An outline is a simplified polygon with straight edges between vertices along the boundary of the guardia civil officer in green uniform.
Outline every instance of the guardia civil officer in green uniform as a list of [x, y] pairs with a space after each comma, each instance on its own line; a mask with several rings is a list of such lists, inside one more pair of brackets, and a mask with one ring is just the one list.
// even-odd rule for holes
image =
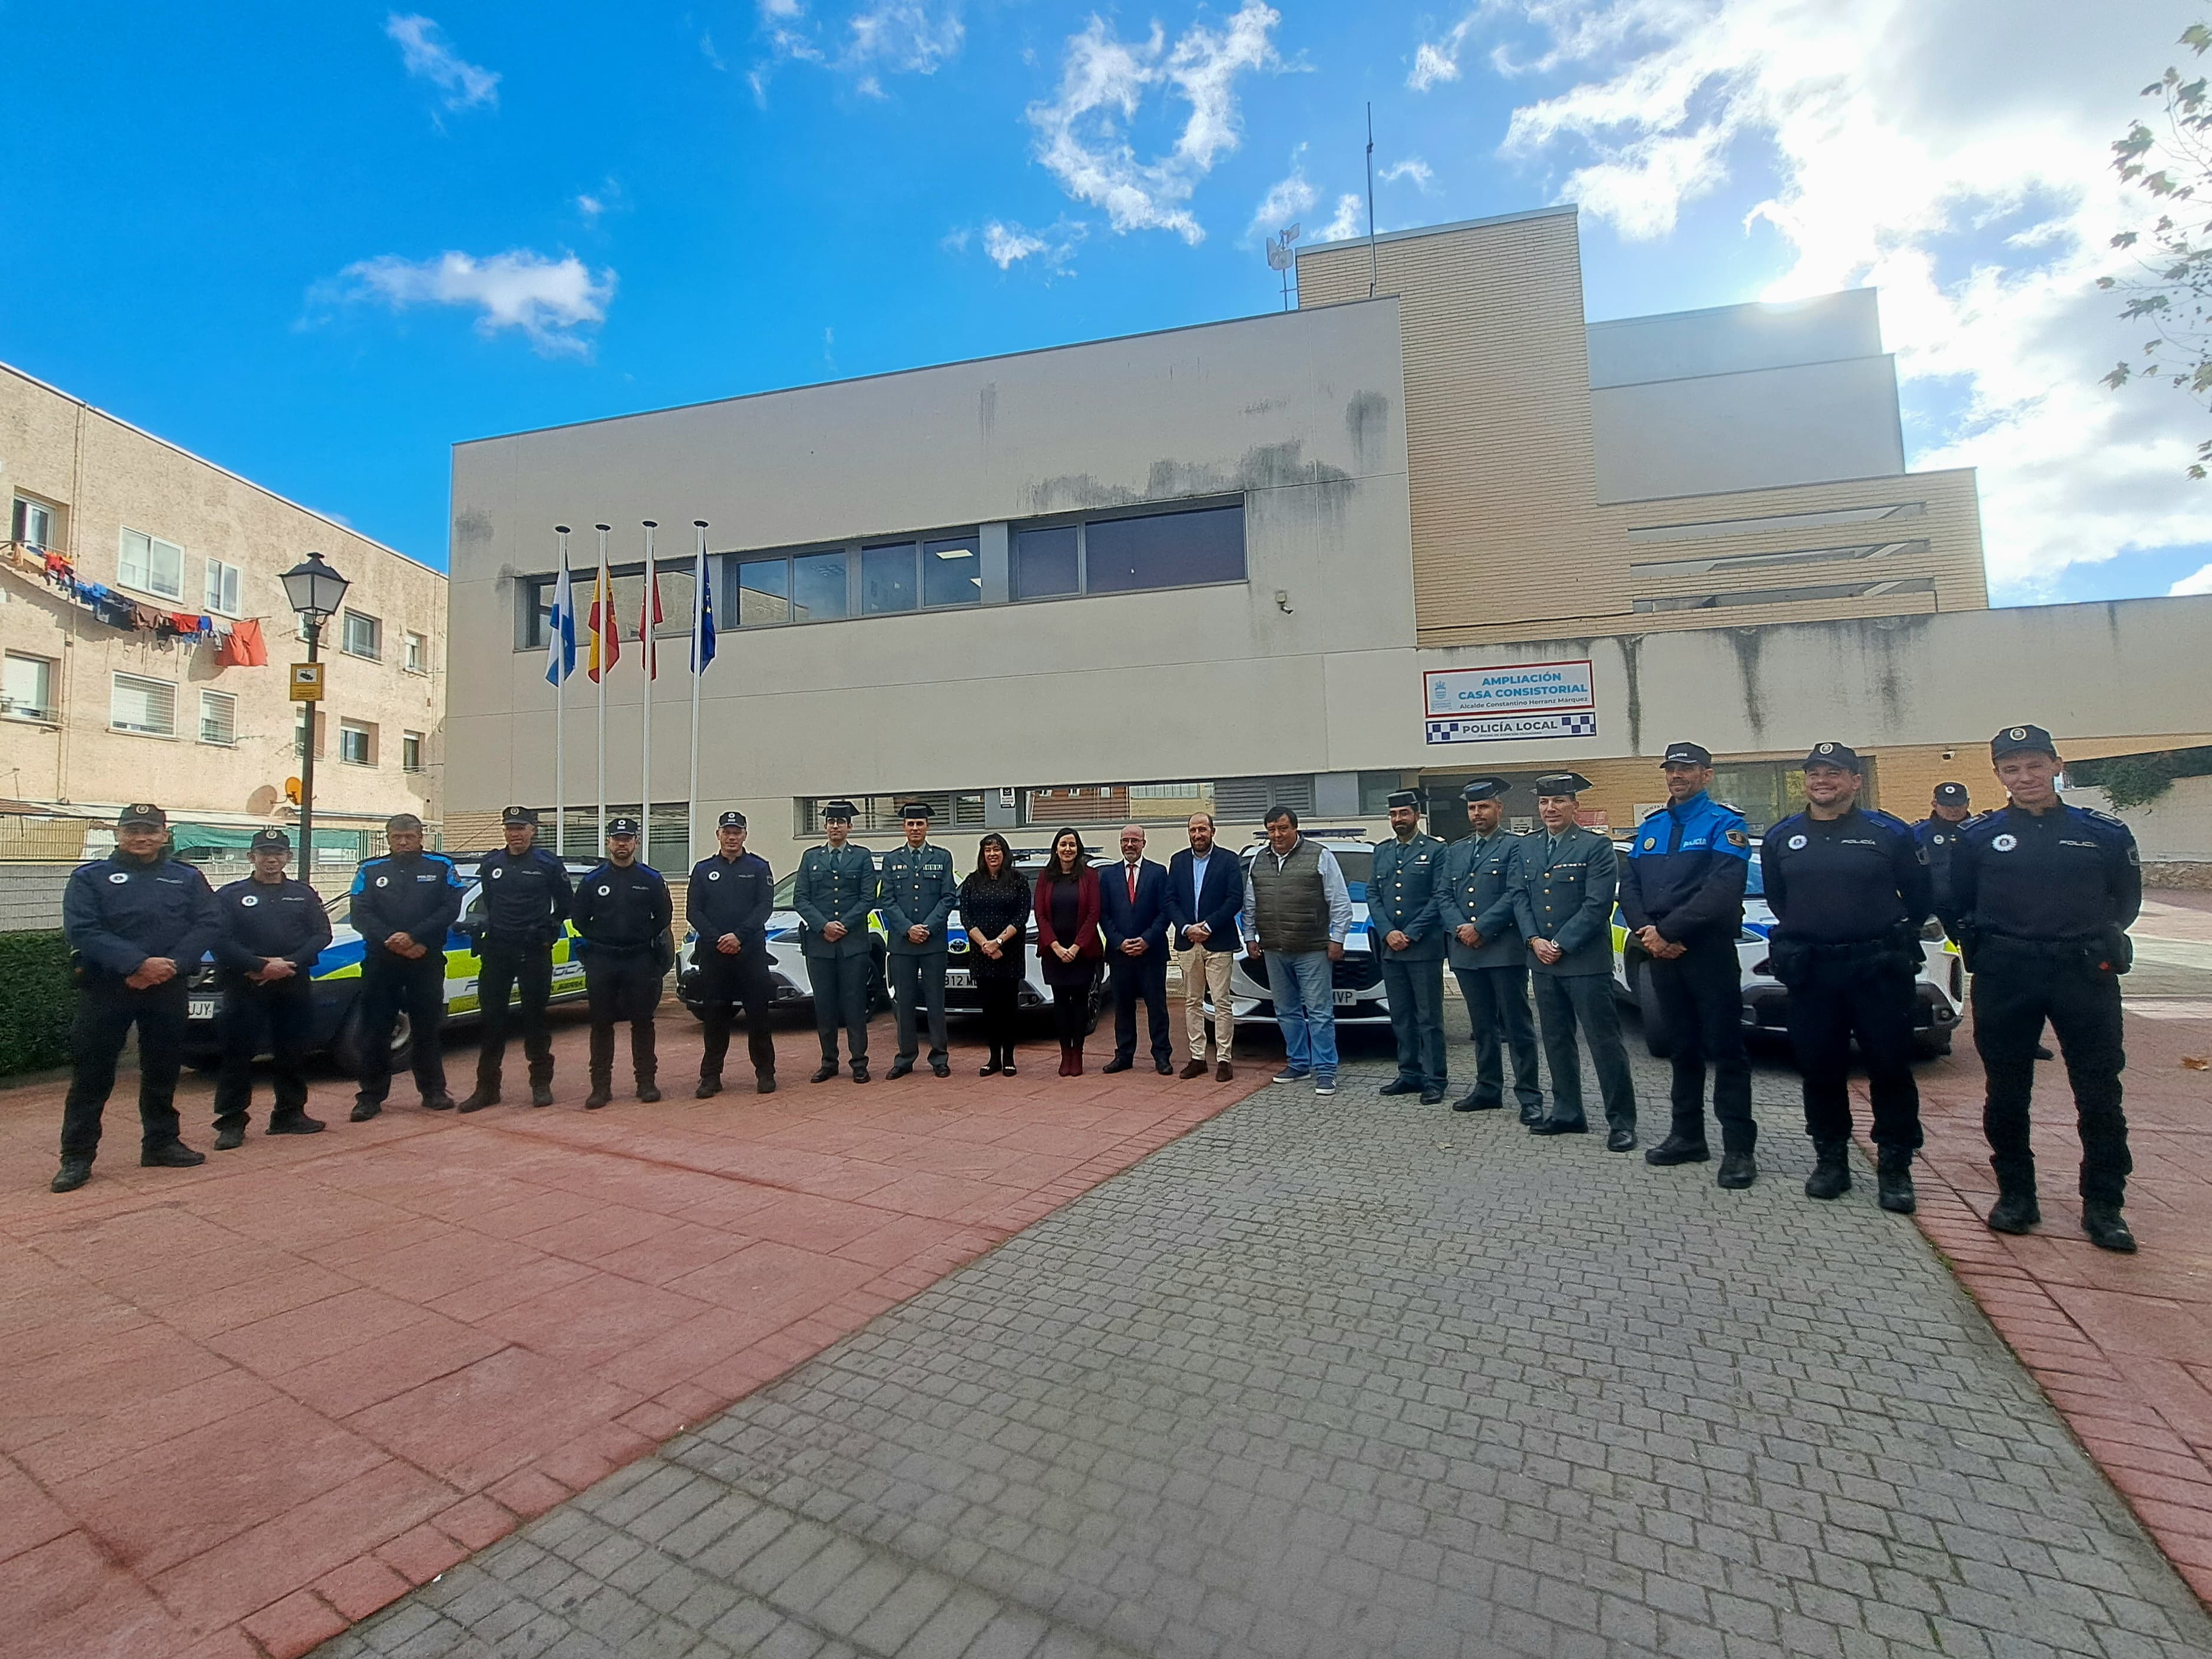
[[1447, 1079], [1443, 1018], [1442, 969], [1448, 933], [1439, 913], [1437, 891], [1448, 849], [1442, 841], [1419, 830], [1423, 798], [1419, 791], [1399, 791], [1387, 797], [1393, 837], [1373, 853], [1368, 890], [1370, 941], [1378, 951], [1397, 1052], [1398, 1076], [1379, 1091], [1386, 1095], [1419, 1092], [1423, 1104], [1440, 1103]]
[[1522, 839], [1503, 826], [1503, 801], [1511, 785], [1501, 776], [1473, 779], [1463, 788], [1470, 833], [1449, 845], [1437, 890], [1439, 913], [1449, 936], [1449, 959], [1468, 1011], [1476, 1052], [1476, 1077], [1473, 1089], [1452, 1106], [1455, 1112], [1498, 1109], [1504, 1102], [1504, 1051], [1510, 1049], [1521, 1122], [1532, 1123], [1543, 1115], [1535, 1035], [1528, 1002], [1528, 958], [1515, 915], [1515, 894], [1521, 880], [1519, 856]]
[[848, 839], [855, 809], [848, 799], [826, 802], [821, 811], [828, 844], [808, 849], [800, 858], [795, 878], [793, 908], [801, 919], [801, 947], [807, 965], [823, 1061], [810, 1080], [816, 1083], [830, 1080], [838, 1073], [837, 1032], [842, 1022], [854, 1082], [868, 1082], [866, 1005], [872, 954], [867, 918], [877, 903], [878, 878], [872, 854]]
[[1607, 1150], [1623, 1153], [1637, 1147], [1635, 1095], [1613, 999], [1611, 919], [1618, 886], [1620, 860], [1610, 839], [1578, 823], [1577, 793], [1591, 786], [1579, 773], [1564, 772], [1539, 776], [1535, 784], [1540, 829], [1522, 840], [1516, 904], [1517, 924], [1531, 958], [1535, 1006], [1550, 1075], [1553, 1101], [1549, 1113], [1529, 1126], [1532, 1133], [1548, 1135], [1586, 1131], [1577, 1027], [1589, 1047], [1609, 1127]]
[[584, 1103], [586, 1110], [602, 1109], [610, 1103], [617, 1024], [629, 1023], [636, 1099], [646, 1103], [658, 1101], [656, 1011], [672, 955], [671, 940], [672, 899], [665, 878], [637, 860], [640, 821], [634, 817], [617, 817], [606, 827], [606, 859], [578, 884], [571, 912], [578, 936], [574, 947], [584, 963], [589, 1010], [589, 1093]]
[[887, 1077], [896, 1079], [912, 1072], [919, 1050], [917, 1004], [927, 1012], [930, 1042], [929, 1061], [933, 1074], [940, 1078], [950, 1076], [945, 1013], [945, 978], [948, 963], [948, 921], [957, 897], [958, 884], [950, 851], [927, 841], [933, 809], [925, 802], [909, 802], [901, 809], [906, 844], [883, 855], [879, 866], [879, 911], [887, 934], [888, 970], [896, 1010], [898, 1049]]

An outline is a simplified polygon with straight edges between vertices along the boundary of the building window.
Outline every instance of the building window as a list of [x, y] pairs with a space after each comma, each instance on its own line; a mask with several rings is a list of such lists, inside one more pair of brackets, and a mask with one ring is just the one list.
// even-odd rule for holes
[[404, 732], [402, 742], [402, 761], [403, 771], [408, 773], [420, 773], [424, 769], [423, 753], [424, 738], [422, 733], [412, 732]]
[[117, 731], [167, 737], [174, 735], [175, 686], [173, 683], [119, 673], [112, 675], [110, 726]]
[[374, 660], [381, 660], [381, 625], [379, 618], [347, 610], [343, 616], [342, 648], [345, 653]]
[[376, 727], [373, 724], [341, 720], [339, 757], [342, 763], [362, 766], [374, 766], [376, 763]]
[[205, 562], [204, 609], [210, 613], [234, 617], [240, 615], [241, 568], [210, 557]]
[[911, 542], [864, 547], [860, 555], [862, 613], [872, 615], [911, 611], [916, 607], [915, 544]]
[[980, 605], [981, 595], [981, 562], [976, 538], [971, 537], [926, 541], [921, 545], [922, 602], [926, 607]]
[[1683, 595], [1632, 599], [1632, 610], [1636, 615], [1850, 599], [1876, 599], [1908, 594], [1934, 594], [1936, 585], [1932, 578], [1920, 577]]
[[1014, 536], [1011, 586], [1013, 599], [1023, 599], [1071, 595], [1079, 592], [1079, 526], [1072, 525], [1018, 530]]
[[9, 719], [52, 723], [57, 715], [54, 695], [55, 659], [8, 652], [4, 659], [4, 678], [0, 678], [0, 714]]
[[[1401, 773], [1362, 771], [1358, 775], [1361, 817], [1383, 817], [1388, 813], [1388, 796], [1408, 787]], [[1449, 799], [1435, 796], [1431, 802], [1431, 811], [1442, 808], [1449, 811]]]
[[58, 545], [58, 520], [55, 509], [46, 503], [22, 496], [14, 498], [11, 520], [10, 538], [16, 543], [42, 551]]
[[[854, 834], [897, 834], [903, 831], [902, 809], [907, 803], [919, 801], [930, 805], [936, 814], [931, 823], [933, 835], [953, 830], [981, 829], [985, 824], [983, 793], [978, 793], [919, 792], [850, 798], [855, 808]], [[800, 800], [798, 823], [802, 836], [823, 834], [819, 809], [823, 800], [837, 799], [832, 796]]]
[[429, 648], [427, 636], [412, 631], [404, 634], [403, 665], [405, 672], [416, 674], [429, 673]]
[[118, 580], [123, 586], [159, 597], [181, 601], [183, 595], [183, 550], [177, 544], [127, 528], [121, 531]]
[[846, 555], [841, 550], [795, 556], [792, 562], [790, 619], [794, 622], [811, 622], [844, 618], [848, 613]]
[[[653, 628], [656, 640], [688, 639], [691, 629], [695, 576], [690, 559], [655, 562], [662, 621]], [[611, 613], [605, 626], [619, 634], [625, 649], [634, 649], [641, 636], [645, 587], [642, 562], [609, 569]], [[520, 585], [524, 609], [518, 648], [544, 650], [550, 633], [551, 605], [558, 576], [548, 575], [524, 579]], [[587, 652], [596, 570], [571, 574], [572, 597], [576, 608], [576, 639], [580, 653]], [[427, 672], [428, 646], [425, 641], [424, 659]]]
[[199, 742], [226, 746], [234, 745], [236, 740], [236, 697], [233, 694], [204, 690], [200, 696]]
[[737, 565], [738, 625], [742, 628], [781, 624], [793, 620], [790, 591], [791, 562], [784, 558], [742, 562]]
[[1239, 505], [1188, 512], [1088, 521], [1084, 528], [1085, 591], [1093, 593], [1241, 580], [1245, 575], [1243, 507]]
[[319, 759], [325, 751], [327, 732], [327, 720], [313, 702], [296, 705], [293, 747], [295, 757], [304, 759], [307, 752], [310, 719], [313, 721], [314, 755]]

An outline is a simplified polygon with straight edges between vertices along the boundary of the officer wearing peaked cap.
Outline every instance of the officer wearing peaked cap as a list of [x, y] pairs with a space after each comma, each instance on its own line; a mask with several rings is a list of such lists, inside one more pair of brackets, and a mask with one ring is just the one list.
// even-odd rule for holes
[[[527, 1060], [532, 1106], [551, 1105], [554, 1065], [546, 1011], [550, 994], [553, 952], [573, 906], [573, 893], [564, 864], [554, 854], [536, 845], [537, 812], [527, 806], [508, 806], [501, 815], [506, 846], [486, 855], [479, 863], [483, 908], [478, 933], [479, 1001], [483, 1019], [476, 1087], [459, 1109], [465, 1114], [499, 1103], [503, 1060], [510, 1027], [519, 1025]], [[510, 1000], [519, 990], [519, 1008]]]
[[2123, 1020], [2118, 977], [2132, 965], [2128, 929], [2142, 906], [2139, 855], [2132, 833], [2118, 819], [2064, 802], [2056, 788], [2062, 767], [2051, 733], [2023, 723], [2000, 731], [1990, 743], [1992, 763], [2008, 804], [1963, 826], [1953, 860], [1950, 924], [1972, 969], [1975, 1041], [1987, 1079], [1984, 1121], [2000, 1192], [1987, 1224], [2002, 1232], [2026, 1232], [2040, 1220], [2028, 1124], [2036, 1045], [2046, 1018], [2057, 1035], [2075, 1101], [2082, 1152], [2080, 1178], [2083, 1231], [2101, 1249], [2131, 1253], [2136, 1243], [2120, 1214], [2131, 1162], [2122, 1104]]
[[837, 1033], [842, 1024], [854, 1082], [867, 1083], [867, 994], [873, 956], [867, 921], [877, 902], [878, 877], [870, 849], [848, 841], [855, 806], [848, 799], [826, 802], [820, 811], [827, 844], [807, 849], [800, 857], [794, 884], [793, 907], [801, 919], [801, 943], [812, 991], [823, 1063], [809, 1080], [818, 1083], [833, 1079], [837, 1071]]
[[905, 843], [885, 854], [879, 861], [879, 906], [887, 940], [887, 967], [896, 1009], [898, 1049], [886, 1078], [897, 1079], [912, 1072], [919, 1050], [921, 1018], [926, 1015], [930, 1043], [928, 1060], [935, 1077], [950, 1075], [945, 998], [949, 956], [948, 921], [957, 897], [958, 882], [950, 851], [927, 840], [933, 810], [927, 802], [914, 801], [900, 808]]
[[743, 1006], [748, 1048], [759, 1094], [776, 1091], [775, 1053], [770, 1024], [773, 985], [768, 957], [767, 924], [773, 909], [775, 878], [767, 860], [746, 850], [747, 819], [735, 810], [722, 812], [717, 824], [718, 851], [693, 866], [687, 890], [687, 914], [694, 936], [693, 957], [704, 1037], [696, 1097], [708, 1098], [720, 1091], [733, 1012]]
[[360, 936], [363, 951], [360, 1006], [361, 1070], [352, 1121], [368, 1121], [380, 1114], [390, 1087], [392, 1040], [403, 1011], [409, 1020], [411, 1070], [425, 1109], [452, 1110], [455, 1103], [447, 1091], [442, 1050], [447, 944], [466, 890], [450, 859], [423, 851], [424, 827], [418, 816], [402, 812], [387, 819], [385, 829], [389, 851], [359, 866], [349, 896], [349, 921]]
[[656, 1011], [673, 953], [671, 940], [672, 901], [665, 878], [637, 860], [640, 820], [617, 816], [606, 824], [606, 859], [576, 885], [572, 915], [577, 935], [574, 948], [585, 967], [590, 1023], [587, 1109], [601, 1109], [610, 1103], [617, 1024], [629, 1023], [636, 1099], [644, 1103], [658, 1101]]
[[1511, 784], [1503, 777], [1486, 776], [1469, 781], [1462, 789], [1470, 833], [1449, 845], [1437, 890], [1439, 915], [1447, 933], [1449, 963], [1468, 1009], [1476, 1054], [1476, 1075], [1472, 1090], [1452, 1107], [1456, 1112], [1497, 1109], [1503, 1104], [1504, 1054], [1510, 1051], [1522, 1123], [1534, 1122], [1543, 1111], [1535, 1035], [1528, 1005], [1528, 955], [1515, 915], [1515, 896], [1522, 881], [1521, 837], [1503, 828], [1503, 803]]
[[139, 1041], [142, 1165], [190, 1168], [205, 1158], [180, 1141], [173, 1097], [181, 1066], [187, 1007], [186, 985], [217, 933], [217, 914], [212, 894], [199, 871], [167, 855], [167, 816], [158, 805], [135, 803], [118, 816], [115, 853], [73, 871], [64, 895], [64, 927], [77, 964], [79, 990], [71, 1042], [75, 1066], [64, 1106], [59, 1169], [51, 1185], [55, 1192], [71, 1191], [88, 1180], [121, 1047], [135, 1024]]
[[265, 1048], [272, 1057], [275, 1096], [267, 1134], [303, 1134], [320, 1132], [324, 1123], [305, 1114], [308, 1091], [304, 1069], [313, 1021], [313, 970], [333, 934], [321, 896], [306, 884], [286, 876], [291, 842], [282, 830], [263, 829], [249, 842], [252, 874], [219, 890], [216, 896], [220, 923], [215, 951], [222, 992], [220, 1026], [222, 1063], [214, 1101], [216, 1150], [230, 1150], [242, 1144], [250, 1113], [253, 1058]]
[[1905, 1214], [1916, 1207], [1910, 1165], [1923, 1138], [1911, 1059], [1915, 988], [1923, 960], [1920, 931], [1933, 907], [1926, 852], [1903, 821], [1857, 805], [1864, 763], [1847, 744], [1818, 744], [1802, 763], [1807, 808], [1772, 825], [1761, 844], [1764, 896], [1778, 921], [1768, 944], [1771, 970], [1788, 992], [1785, 1018], [1801, 1073], [1807, 1131], [1815, 1147], [1816, 1166], [1804, 1185], [1808, 1197], [1833, 1200], [1850, 1188], [1849, 1050], [1855, 1036], [1867, 1070], [1881, 1207]]
[[1636, 1148], [1636, 1102], [1613, 998], [1611, 922], [1620, 866], [1610, 839], [1579, 824], [1577, 795], [1592, 786], [1583, 775], [1571, 771], [1540, 775], [1534, 783], [1540, 830], [1522, 841], [1515, 914], [1531, 959], [1534, 1000], [1551, 1083], [1551, 1112], [1528, 1126], [1536, 1135], [1581, 1133], [1586, 1130], [1577, 1027], [1590, 1052], [1608, 1125], [1607, 1151], [1624, 1153]]
[[1371, 857], [1368, 896], [1370, 948], [1377, 945], [1397, 1054], [1398, 1076], [1379, 1091], [1386, 1095], [1419, 1092], [1422, 1104], [1440, 1103], [1448, 1077], [1443, 1020], [1441, 969], [1448, 938], [1437, 896], [1447, 848], [1441, 840], [1421, 832], [1419, 823], [1425, 801], [1420, 791], [1394, 792], [1386, 799], [1394, 837], [1376, 848]]
[[1950, 900], [1950, 866], [1961, 828], [1971, 815], [1970, 794], [1966, 784], [1946, 781], [1936, 785], [1933, 792], [1929, 815], [1914, 825], [1916, 838], [1926, 853], [1936, 908], [1939, 916], [1948, 916], [1953, 908]]

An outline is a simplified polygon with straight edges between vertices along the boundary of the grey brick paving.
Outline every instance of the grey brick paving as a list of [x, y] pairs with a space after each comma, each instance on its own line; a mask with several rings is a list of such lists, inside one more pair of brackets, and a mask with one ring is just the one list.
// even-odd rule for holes
[[[1917, 1231], [1874, 1207], [1868, 1179], [1841, 1204], [1814, 1206], [1796, 1189], [1808, 1164], [1790, 1075], [1761, 1067], [1762, 1182], [1748, 1194], [1720, 1194], [1706, 1165], [1656, 1171], [1589, 1139], [1536, 1141], [1502, 1114], [1453, 1115], [1373, 1094], [1382, 1067], [1353, 1066], [1334, 1103], [1270, 1088], [642, 1463], [625, 1470], [320, 1650], [325, 1658], [674, 1655], [775, 1659], [1331, 1659], [1356, 1653], [1443, 1659], [2078, 1655], [2168, 1659], [2212, 1655], [2212, 1624]], [[1657, 1068], [1636, 1054], [1648, 1127], [1665, 1112]]]

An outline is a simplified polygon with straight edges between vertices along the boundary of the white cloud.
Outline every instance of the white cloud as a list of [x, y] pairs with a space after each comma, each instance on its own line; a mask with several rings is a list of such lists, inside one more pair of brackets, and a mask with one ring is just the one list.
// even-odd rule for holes
[[715, 46], [710, 32], [702, 31], [699, 42], [699, 49], [702, 56], [712, 68], [718, 71], [726, 72], [726, 65]]
[[605, 203], [588, 193], [578, 195], [574, 199], [574, 204], [580, 214], [588, 221], [595, 222], [605, 210]]
[[1419, 190], [1426, 193], [1433, 181], [1433, 170], [1419, 157], [1409, 157], [1382, 169], [1376, 177], [1383, 183], [1395, 182], [1401, 179], [1410, 179]]
[[443, 93], [445, 108], [456, 112], [483, 105], [496, 106], [500, 74], [466, 62], [453, 51], [436, 23], [425, 15], [392, 13], [387, 15], [386, 34], [400, 46], [404, 70], [410, 76], [430, 82]]
[[[1059, 221], [1040, 231], [1031, 231], [1017, 223], [992, 220], [983, 225], [981, 234], [981, 250], [1003, 272], [1018, 264], [1034, 259], [1039, 267], [1056, 275], [1064, 274], [1077, 247], [1087, 233], [1087, 226], [1079, 222]], [[963, 229], [945, 239], [947, 249], [964, 252], [970, 241], [970, 233]]]
[[1273, 234], [1300, 218], [1319, 201], [1318, 191], [1304, 174], [1303, 160], [1307, 146], [1301, 143], [1293, 152], [1291, 173], [1271, 186], [1260, 203], [1248, 228], [1247, 234]]
[[1321, 241], [1342, 240], [1365, 235], [1366, 228], [1364, 198], [1357, 193], [1346, 192], [1338, 198], [1334, 216], [1315, 240]]
[[763, 100], [774, 70], [784, 61], [815, 63], [851, 76], [854, 90], [866, 96], [881, 97], [884, 74], [932, 74], [960, 52], [965, 33], [958, 0], [863, 0], [838, 24], [818, 20], [804, 0], [756, 0], [758, 33], [766, 55], [747, 76], [757, 97]]
[[[2171, 61], [2186, 7], [2085, 7], [2066, 0], [1533, 0], [1522, 8], [1549, 48], [1525, 64], [1492, 55], [1501, 73], [1580, 76], [1566, 90], [1523, 104], [1512, 116], [1504, 153], [1565, 171], [1559, 193], [1632, 240], [1669, 235], [1684, 207], [1751, 176], [1772, 191], [1745, 216], [1746, 231], [1768, 226], [1794, 256], [1790, 269], [1759, 298], [1781, 299], [1863, 283], [1880, 288], [1887, 343], [1897, 353], [1908, 411], [1934, 423], [1915, 465], [1978, 467], [1989, 571], [1999, 598], [2046, 597], [2069, 565], [2208, 541], [2205, 495], [2182, 477], [2203, 417], [2185, 398], [2103, 389], [2096, 378], [2136, 343], [2094, 279], [2130, 268], [2107, 240], [2148, 216], [2109, 169], [2109, 144], [2140, 112], [2136, 91]], [[1493, 8], [1486, 0], [1446, 39], [1452, 65]]]
[[323, 293], [344, 301], [380, 303], [397, 312], [427, 304], [476, 309], [477, 331], [488, 337], [510, 327], [520, 331], [541, 355], [586, 355], [590, 343], [577, 331], [603, 321], [616, 289], [616, 273], [611, 269], [594, 274], [572, 254], [555, 260], [529, 250], [514, 250], [480, 259], [456, 251], [417, 262], [391, 254], [349, 265]]
[[2174, 596], [2212, 594], [2212, 562], [2209, 562], [2192, 574], [2177, 580], [2169, 589], [2169, 595]]
[[[1280, 64], [1269, 34], [1281, 17], [1262, 0], [1247, 0], [1220, 32], [1194, 22], [1170, 47], [1158, 22], [1145, 40], [1124, 42], [1095, 14], [1083, 32], [1068, 39], [1058, 94], [1030, 106], [1027, 116], [1038, 134], [1037, 156], [1072, 198], [1103, 209], [1116, 234], [1143, 229], [1170, 229], [1194, 245], [1206, 234], [1188, 205], [1200, 180], [1241, 142], [1241, 118], [1234, 84], [1241, 74]], [[1168, 154], [1140, 162], [1128, 131], [1153, 89], [1188, 106], [1180, 132]]]

